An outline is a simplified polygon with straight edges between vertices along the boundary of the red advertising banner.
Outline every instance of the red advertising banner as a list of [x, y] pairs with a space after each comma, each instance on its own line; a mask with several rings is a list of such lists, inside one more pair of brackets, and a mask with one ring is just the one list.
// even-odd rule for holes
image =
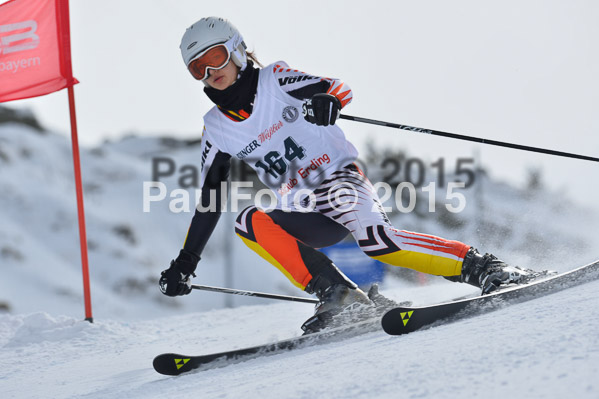
[[0, 5], [0, 102], [5, 102], [48, 94], [79, 83], [72, 75], [70, 52], [70, 37], [68, 15], [68, 4], [63, 0], [12, 0]]

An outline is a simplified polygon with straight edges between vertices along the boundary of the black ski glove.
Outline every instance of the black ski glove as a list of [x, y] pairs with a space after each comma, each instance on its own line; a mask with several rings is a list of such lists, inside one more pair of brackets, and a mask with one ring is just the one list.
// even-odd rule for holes
[[336, 97], [332, 95], [324, 93], [319, 93], [314, 95], [311, 99], [306, 100], [303, 105], [303, 114], [306, 121], [321, 126], [334, 125], [340, 113], [342, 106], [340, 100]]
[[191, 291], [191, 276], [195, 277], [194, 272], [200, 259], [200, 257], [193, 253], [184, 249], [182, 249], [176, 260], [172, 260], [169, 268], [161, 272], [161, 276], [159, 282], [160, 289], [162, 293], [168, 296], [188, 295]]

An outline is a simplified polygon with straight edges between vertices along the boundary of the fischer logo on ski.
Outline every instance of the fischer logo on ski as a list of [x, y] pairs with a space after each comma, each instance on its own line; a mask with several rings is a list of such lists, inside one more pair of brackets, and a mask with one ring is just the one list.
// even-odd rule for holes
[[413, 313], [413, 311], [408, 311], [410, 312], [403, 312], [399, 315], [401, 315], [402, 322], [403, 320], [403, 325], [406, 326], [410, 319]]
[[179, 369], [189, 362], [190, 359], [188, 358], [186, 359], [174, 359], [175, 363], [177, 367], [177, 369]]

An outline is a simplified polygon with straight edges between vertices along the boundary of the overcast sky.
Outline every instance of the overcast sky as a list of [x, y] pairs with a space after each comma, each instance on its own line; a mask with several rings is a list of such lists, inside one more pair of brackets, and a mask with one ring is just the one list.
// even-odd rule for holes
[[[202, 92], [202, 84], [190, 77], [181, 59], [178, 46], [185, 28], [203, 16], [217, 15], [230, 19], [242, 33], [248, 45], [265, 65], [283, 59], [292, 67], [314, 74], [344, 79], [354, 90], [354, 100], [344, 112], [353, 115], [599, 157], [599, 2], [590, 0], [420, 1], [342, 1], [338, 0], [290, 2], [274, 1], [109, 0], [93, 1], [71, 1], [71, 25], [74, 73], [81, 83], [75, 87], [80, 143], [92, 145], [130, 133], [197, 137], [202, 130], [202, 116], [212, 105]], [[366, 141], [408, 149], [412, 155], [431, 161], [446, 156], [449, 166], [454, 158], [471, 156], [476, 150], [484, 165], [496, 176], [522, 185], [528, 168], [543, 168], [545, 182], [589, 204], [597, 204], [599, 164], [503, 149], [343, 121], [339, 124], [360, 148]], [[69, 124], [66, 91], [38, 98], [13, 102], [6, 105], [33, 109], [43, 124], [68, 136]]]

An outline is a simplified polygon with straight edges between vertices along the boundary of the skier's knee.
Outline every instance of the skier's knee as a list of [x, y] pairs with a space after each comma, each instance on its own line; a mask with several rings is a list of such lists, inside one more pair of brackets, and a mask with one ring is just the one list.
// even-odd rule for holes
[[400, 249], [389, 235], [388, 226], [384, 225], [375, 225], [366, 227], [366, 238], [358, 240], [359, 247], [368, 257], [375, 258], [384, 255], [388, 255], [400, 251]]
[[254, 213], [259, 211], [257, 207], [253, 205], [247, 207], [239, 213], [235, 223], [235, 233], [240, 236], [255, 241], [255, 237], [253, 229], [251, 220]]

